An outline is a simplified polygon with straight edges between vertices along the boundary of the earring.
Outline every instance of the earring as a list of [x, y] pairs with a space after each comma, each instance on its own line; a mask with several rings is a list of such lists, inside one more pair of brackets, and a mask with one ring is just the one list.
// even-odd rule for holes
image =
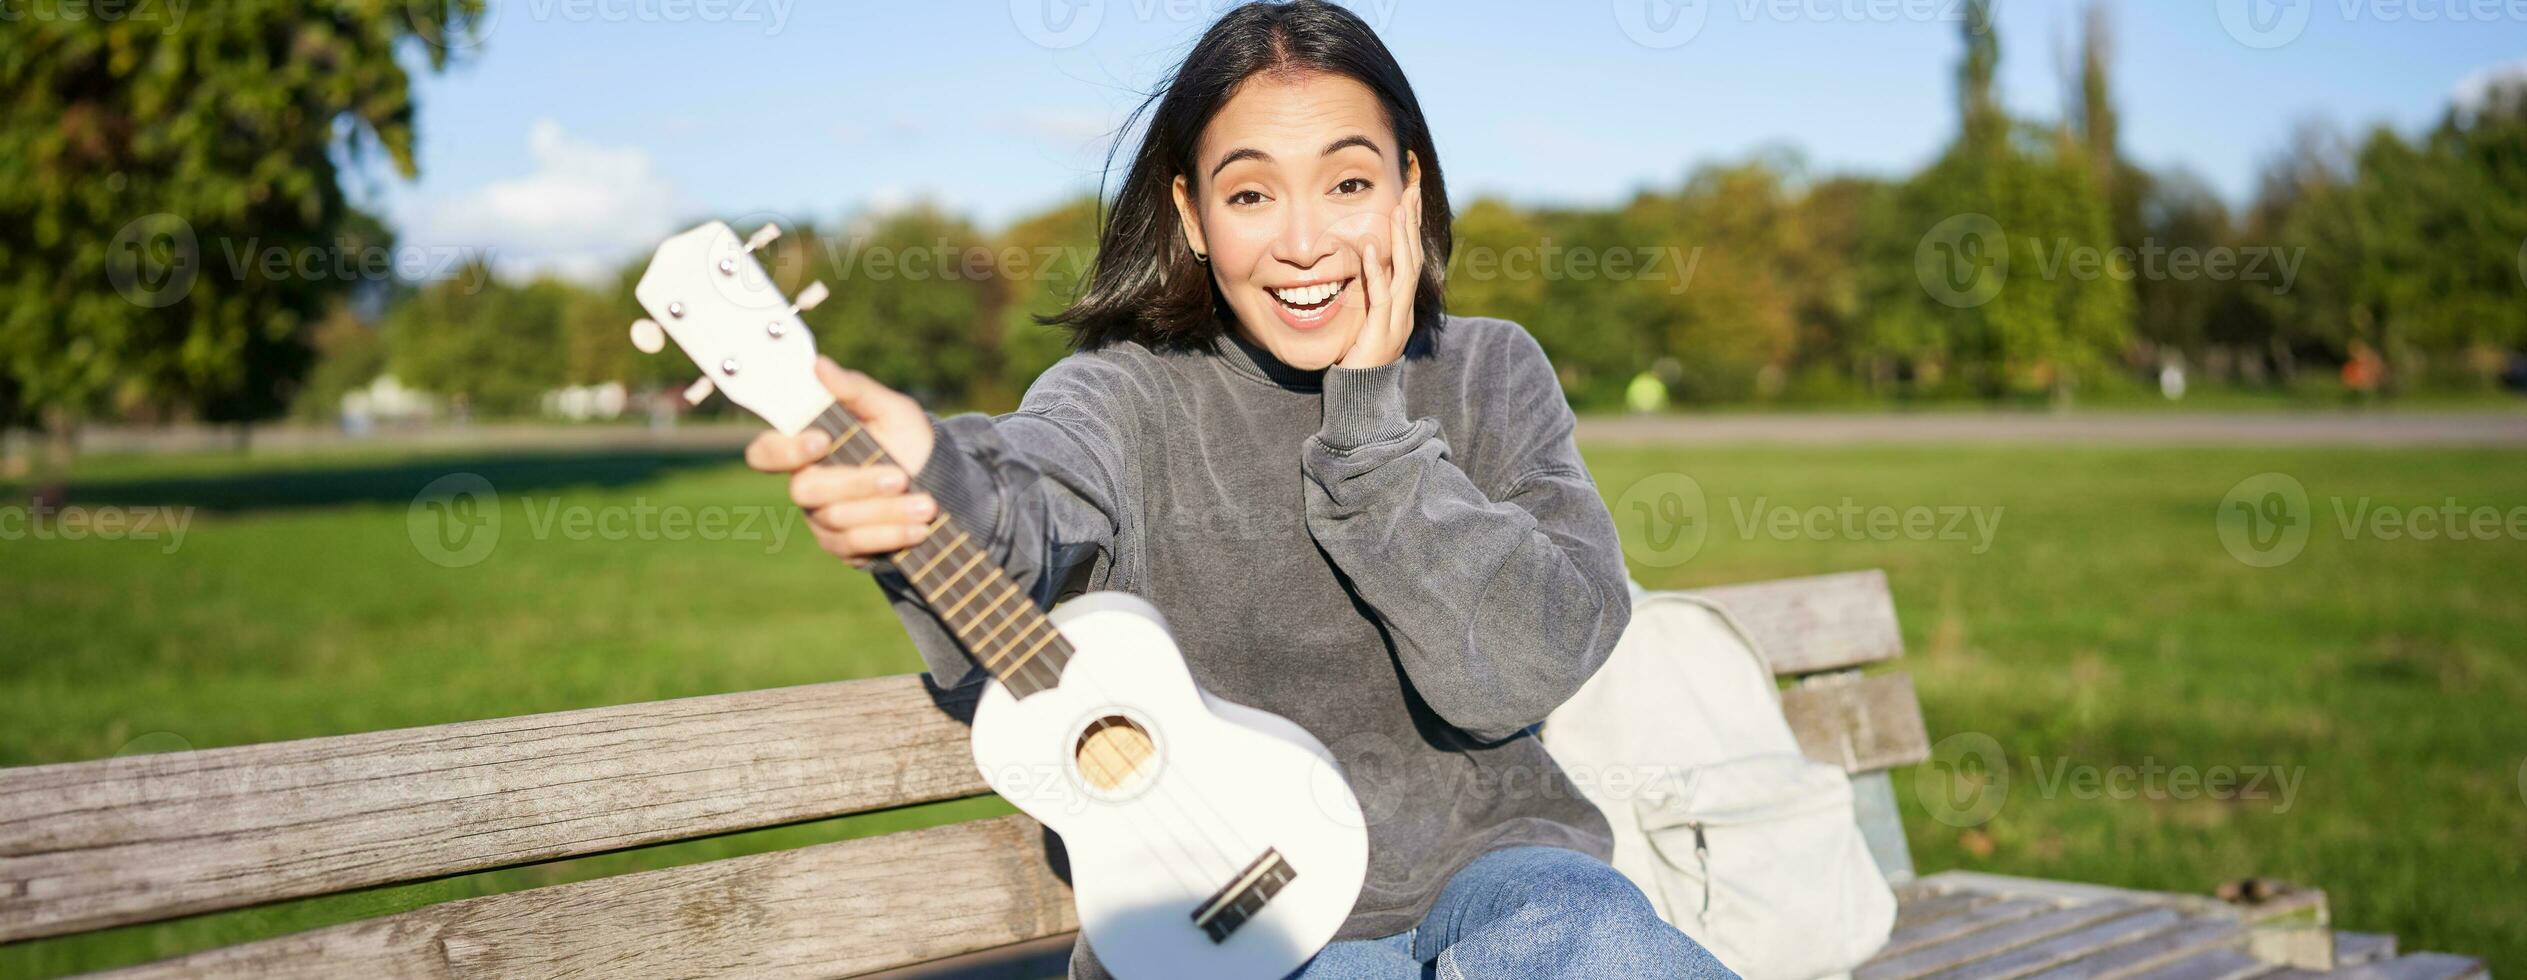
[[1198, 251], [1193, 252], [1198, 263], [1203, 263], [1207, 264], [1207, 253]]

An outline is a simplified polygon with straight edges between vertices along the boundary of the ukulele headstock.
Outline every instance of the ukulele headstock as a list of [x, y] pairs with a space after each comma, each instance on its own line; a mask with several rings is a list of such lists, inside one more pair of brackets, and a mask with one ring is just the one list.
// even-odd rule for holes
[[784, 295], [753, 254], [778, 236], [778, 227], [767, 225], [742, 242], [725, 222], [712, 221], [670, 238], [660, 245], [633, 292], [650, 317], [632, 325], [632, 342], [645, 352], [656, 353], [669, 337], [704, 373], [686, 393], [687, 401], [698, 402], [715, 388], [780, 431], [793, 434], [805, 430], [833, 401], [814, 373], [816, 342], [798, 314], [812, 308], [828, 294], [821, 281], [806, 287], [795, 304]]

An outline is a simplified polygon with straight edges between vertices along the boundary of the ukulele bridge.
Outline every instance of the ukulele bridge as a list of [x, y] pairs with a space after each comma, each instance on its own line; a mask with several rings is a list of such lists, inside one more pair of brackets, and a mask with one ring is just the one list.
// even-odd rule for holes
[[1216, 944], [1221, 943], [1264, 908], [1279, 891], [1296, 877], [1295, 869], [1274, 849], [1269, 848], [1191, 914], [1192, 921]]

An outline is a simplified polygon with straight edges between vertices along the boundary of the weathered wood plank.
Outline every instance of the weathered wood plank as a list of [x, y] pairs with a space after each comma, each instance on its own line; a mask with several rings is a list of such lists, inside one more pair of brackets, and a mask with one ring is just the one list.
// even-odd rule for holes
[[2219, 949], [2201, 953], [2135, 974], [2141, 980], [2242, 980], [2271, 972], [2275, 967], [2242, 951], [2231, 949]]
[[1813, 759], [1859, 774], [1913, 764], [1930, 757], [1931, 747], [1916, 691], [1908, 674], [1897, 672], [1868, 675], [1852, 673], [1823, 675], [1782, 690], [1782, 709], [1804, 754]]
[[1852, 667], [1899, 658], [1904, 649], [1884, 571], [1874, 570], [1689, 590], [1723, 605], [1762, 647], [1777, 674], [1788, 676]]
[[1045, 861], [1040, 825], [1011, 816], [452, 902], [389, 917], [207, 952], [107, 975], [125, 980], [165, 978], [412, 976], [449, 978], [670, 976], [831, 977], [911, 965], [1076, 930], [1071, 894]]
[[986, 792], [967, 748], [972, 691], [933, 698], [919, 674], [270, 744], [0, 770], [0, 941], [66, 933]]
[[2457, 980], [2461, 978], [2488, 976], [2487, 968], [2482, 961], [2469, 957], [2445, 953], [2421, 952], [2401, 956], [2361, 968], [2364, 973], [2374, 970], [2376, 976], [2388, 980]]
[[2399, 980], [2463, 980], [2490, 976], [2486, 965], [2478, 959], [2444, 953], [2421, 952], [2340, 967], [2333, 971], [2290, 969], [2278, 970], [2266, 976], [2264, 980]]
[[1998, 900], [1994, 897], [1970, 893], [1949, 893], [1927, 895], [1900, 903], [1894, 931], [1909, 931], [1948, 916], [1962, 913], [1980, 905]]
[[2344, 966], [2365, 964], [2395, 958], [2397, 951], [2396, 937], [2391, 934], [2350, 932], [2337, 932], [2333, 934], [2336, 963]]
[[1077, 939], [1076, 932], [1058, 934], [1022, 943], [960, 955], [913, 966], [885, 970], [865, 975], [864, 980], [1067, 980], [1070, 955]]
[[1978, 906], [1964, 912], [1927, 921], [1915, 926], [1895, 930], [1886, 945], [1872, 961], [1877, 962], [1903, 956], [1913, 951], [1993, 926], [2029, 917], [2057, 908], [2058, 904], [2030, 899], [2008, 899]]
[[2114, 918], [2020, 947], [2000, 955], [1933, 974], [1931, 980], [2011, 980], [2109, 947], [2173, 927], [2182, 921], [2182, 915], [2171, 909], [2158, 908]]
[[2094, 952], [2032, 975], [2028, 980], [2089, 980], [2121, 976], [2210, 950], [2242, 947], [2247, 941], [2247, 928], [2233, 919], [2192, 920], [2172, 929]]
[[1855, 980], [1902, 980], [1952, 970], [1999, 955], [2028, 944], [2133, 912], [2133, 906], [2121, 903], [2098, 903], [2064, 907], [1970, 932], [1894, 956], [1878, 956], [1854, 971]]

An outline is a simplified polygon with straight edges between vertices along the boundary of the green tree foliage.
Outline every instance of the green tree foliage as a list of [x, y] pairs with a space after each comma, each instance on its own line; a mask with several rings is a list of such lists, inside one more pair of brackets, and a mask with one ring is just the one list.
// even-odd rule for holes
[[2117, 245], [2108, 201], [2096, 184], [2088, 151], [2068, 134], [2050, 127], [2005, 122], [1992, 87], [1999, 52], [1987, 2], [1970, 4], [1964, 28], [1967, 51], [1960, 88], [1961, 136], [1940, 159], [1873, 209], [1862, 263], [1871, 348], [1882, 358], [1881, 380], [1906, 370], [1925, 387], [1949, 385], [1984, 396], [2044, 393], [2062, 397], [2113, 362], [2128, 342], [2132, 304], [2128, 275], [2113, 268]]
[[1070, 350], [1068, 330], [1038, 320], [1061, 310], [1076, 297], [1097, 247], [1098, 203], [1093, 195], [1084, 195], [1042, 213], [1018, 221], [1000, 236], [995, 255], [999, 274], [1007, 284], [1006, 302], [999, 318], [997, 368], [991, 374], [989, 388], [977, 391], [977, 406], [996, 408], [1011, 407], [1033, 379]]
[[0, 250], [0, 423], [44, 417], [59, 427], [104, 410], [146, 415], [259, 416], [277, 409], [306, 368], [313, 321], [356, 280], [332, 272], [268, 271], [261, 258], [343, 252], [355, 213], [337, 182], [338, 159], [363, 160], [381, 151], [400, 175], [414, 175], [412, 104], [403, 50], [443, 66], [447, 49], [426, 42], [467, 31], [483, 0], [225, 0], [215, 5], [134, 7], [142, 15], [19, 16], [0, 37]]
[[[2347, 159], [2328, 154], [2329, 145], [2309, 139], [2269, 177], [2276, 244], [2306, 258], [2293, 291], [2256, 297], [2303, 344], [2339, 357], [2357, 342], [2385, 353], [2398, 376], [2428, 375], [2488, 384], [2501, 352], [2527, 345], [2527, 260], [2527, 84], [2491, 91], [2479, 106], [2454, 111], [2416, 144], [2387, 129], [2374, 130]], [[2427, 364], [2428, 352], [2444, 353], [2439, 370]]]
[[[785, 236], [786, 247], [820, 250], [807, 265], [828, 283], [833, 297], [805, 316], [823, 352], [844, 366], [859, 370], [935, 404], [965, 404], [991, 364], [999, 341], [1000, 282], [988, 242], [973, 226], [928, 204], [858, 220], [837, 233]], [[784, 283], [792, 296], [805, 282]]]
[[449, 397], [460, 414], [519, 415], [535, 411], [544, 392], [569, 382], [571, 372], [562, 316], [573, 300], [574, 290], [561, 282], [542, 280], [523, 285], [504, 284], [477, 265], [421, 289], [389, 315], [385, 326], [389, 370], [410, 387]]
[[[1682, 403], [1903, 396], [2060, 397], [2118, 372], [2140, 374], [2180, 356], [2217, 379], [2291, 381], [2296, 362], [2338, 363], [2357, 343], [2387, 353], [2397, 376], [2485, 383], [2527, 336], [2527, 88], [2496, 91], [2415, 137], [2380, 129], [2354, 146], [2307, 128], [2268, 170], [2256, 200], [2235, 211], [2184, 170], [2149, 171], [2122, 156], [2108, 21], [2092, 6], [2060, 123], [2011, 118], [1995, 90], [2002, 49], [1989, 2], [1971, 3], [1962, 29], [1954, 140], [1921, 172], [1888, 179], [1811, 175], [1793, 153], [1708, 164], [1611, 207], [1533, 207], [1485, 197], [1459, 207], [1447, 289], [1451, 312], [1513, 318], [1539, 338], [1576, 403], [1607, 408], [1647, 369]], [[484, 413], [530, 411], [550, 387], [614, 380], [647, 390], [682, 387], [694, 370], [679, 356], [644, 357], [627, 345], [639, 260], [603, 284], [483, 284], [479, 270], [398, 294], [382, 330], [361, 333], [335, 289], [303, 289], [277, 317], [233, 311], [241, 285], [209, 275], [181, 304], [185, 327], [44, 265], [7, 267], [21, 289], [89, 290], [113, 300], [78, 333], [0, 335], [0, 400], [46, 405], [34, 392], [85, 391], [86, 404], [129, 412], [179, 391], [197, 411], [249, 411], [237, 389], [187, 381], [173, 363], [264, 379], [294, 376], [275, 353], [305, 345], [305, 319], [334, 309], [316, 340], [327, 364], [310, 378], [311, 417], [381, 369]], [[1006, 409], [1068, 348], [1066, 332], [1036, 322], [1074, 298], [1097, 238], [1098, 201], [1081, 195], [988, 234], [935, 206], [866, 215], [834, 227], [792, 222], [764, 258], [787, 294], [822, 278], [834, 297], [807, 316], [827, 354], [946, 408]], [[341, 208], [329, 174], [319, 184], [291, 183], [334, 215], [276, 226], [295, 236], [319, 226], [383, 242], [389, 231]], [[80, 343], [112, 352], [102, 367], [66, 367], [33, 357]], [[212, 234], [261, 229], [266, 211], [249, 209]], [[393, 113], [372, 143], [409, 149]], [[2227, 275], [2173, 259], [2224, 252]], [[23, 250], [35, 231], [0, 230], [0, 248]], [[87, 281], [102, 281], [107, 267], [91, 255]]]

